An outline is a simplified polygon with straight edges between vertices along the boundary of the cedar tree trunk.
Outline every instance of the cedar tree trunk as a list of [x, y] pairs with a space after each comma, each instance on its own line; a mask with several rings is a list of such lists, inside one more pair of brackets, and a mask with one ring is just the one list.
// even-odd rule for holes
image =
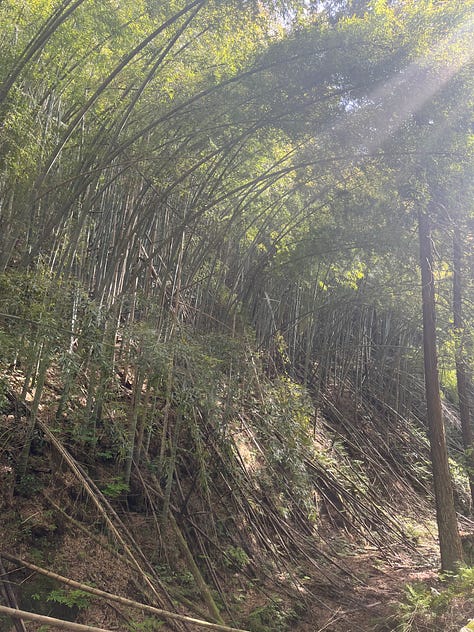
[[462, 311], [462, 242], [460, 230], [456, 226], [453, 241], [453, 320], [456, 338], [455, 343], [455, 355], [457, 386], [459, 401], [459, 410], [462, 432], [462, 436], [471, 495], [471, 511], [474, 511], [474, 448], [469, 395], [469, 377], [465, 343], [465, 326]]
[[450, 475], [440, 395], [436, 342], [435, 297], [430, 219], [427, 214], [419, 212], [419, 221], [420, 262], [422, 287], [423, 325], [424, 359], [428, 431], [430, 444], [437, 519], [442, 571], [455, 571], [456, 564], [462, 560], [462, 547], [457, 525], [457, 521]]

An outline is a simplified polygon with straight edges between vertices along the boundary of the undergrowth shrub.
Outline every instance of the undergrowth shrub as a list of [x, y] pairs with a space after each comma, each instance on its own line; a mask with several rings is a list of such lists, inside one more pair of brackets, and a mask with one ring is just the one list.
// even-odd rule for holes
[[91, 598], [91, 594], [79, 589], [70, 590], [62, 589], [58, 589], [56, 590], [52, 590], [46, 598], [47, 601], [63, 604], [71, 608], [75, 606], [79, 609], [84, 609], [90, 606]]
[[[310, 515], [314, 509], [312, 484], [306, 470], [304, 452], [311, 444], [311, 421], [314, 415], [313, 406], [305, 389], [285, 376], [275, 380], [266, 382], [261, 385], [261, 401], [256, 403], [258, 408], [254, 412], [254, 425], [256, 434], [261, 441], [269, 467], [265, 473], [265, 478], [270, 479], [272, 485], [281, 490], [279, 505], [282, 513], [286, 514], [294, 503]], [[261, 482], [265, 484], [264, 478]]]
[[286, 632], [292, 629], [292, 626], [298, 618], [298, 614], [295, 609], [286, 607], [279, 598], [269, 603], [259, 607], [252, 611], [248, 616], [245, 624], [251, 632]]
[[467, 623], [468, 615], [473, 613], [474, 603], [474, 567], [463, 566], [455, 573], [446, 573], [441, 578], [441, 586], [437, 589], [423, 584], [407, 585], [405, 593], [405, 598], [398, 606], [398, 621], [397, 632], [427, 632], [433, 630], [442, 630], [446, 632], [458, 632], [462, 625]]

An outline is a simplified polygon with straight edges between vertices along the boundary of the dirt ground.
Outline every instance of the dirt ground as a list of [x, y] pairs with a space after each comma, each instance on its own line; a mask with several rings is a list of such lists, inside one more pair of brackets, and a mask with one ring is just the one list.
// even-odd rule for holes
[[[347, 598], [353, 604], [341, 605], [334, 601], [332, 609], [326, 613], [318, 606], [310, 607], [300, 622], [293, 628], [292, 632], [394, 632], [401, 629], [398, 608], [406, 593], [406, 586], [422, 583], [434, 590], [442, 590], [443, 586], [438, 574], [439, 560], [436, 541], [432, 539], [420, 548], [421, 554], [417, 560], [406, 553], [401, 554], [398, 560], [383, 560], [374, 550], [352, 556], [344, 560], [353, 572], [364, 582], [354, 586]], [[458, 632], [474, 615], [473, 601], [454, 604], [455, 608], [440, 621], [418, 627], [415, 623], [412, 631], [433, 632]]]
[[403, 599], [406, 585], [422, 582], [434, 587], [440, 582], [437, 574], [438, 560], [435, 542], [430, 542], [422, 551], [424, 558], [414, 559], [406, 554], [397, 561], [381, 560], [375, 550], [355, 555], [345, 560], [346, 565], [362, 581], [352, 587], [352, 594], [347, 594], [349, 605], [339, 605], [335, 603], [326, 612], [320, 607], [310, 608], [302, 620], [294, 628], [294, 632], [388, 632], [397, 629], [396, 605]]

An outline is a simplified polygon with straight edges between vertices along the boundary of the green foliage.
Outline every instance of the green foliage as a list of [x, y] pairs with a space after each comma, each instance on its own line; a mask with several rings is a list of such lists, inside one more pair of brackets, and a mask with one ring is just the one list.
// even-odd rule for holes
[[90, 605], [92, 597], [91, 594], [79, 589], [71, 589], [55, 588], [44, 594], [44, 592], [31, 594], [31, 599], [41, 602], [45, 601], [51, 603], [63, 605], [73, 610], [78, 609], [80, 610], [85, 609]]
[[39, 490], [43, 487], [44, 483], [40, 479], [38, 476], [32, 473], [26, 473], [18, 480], [15, 486], [15, 491], [20, 495], [26, 498], [30, 498], [35, 497]]
[[34, 547], [30, 547], [29, 550], [29, 554], [33, 562], [34, 563], [38, 565], [45, 564], [45, 552], [42, 550], [38, 548]]
[[[256, 417], [259, 421], [255, 428], [257, 435], [261, 437], [269, 467], [259, 484], [266, 486], [266, 477], [270, 477], [272, 484], [281, 496], [278, 504], [282, 513], [288, 515], [293, 505], [300, 507], [310, 516], [315, 506], [312, 500], [312, 485], [305, 466], [305, 451], [311, 444], [311, 421], [315, 412], [305, 389], [287, 377], [281, 376], [272, 382], [268, 381], [261, 385], [263, 402], [259, 402]], [[285, 486], [280, 484], [285, 480]]]
[[110, 482], [102, 489], [103, 493], [110, 498], [115, 499], [121, 497], [125, 493], [129, 491], [129, 487], [124, 481], [122, 477], [116, 477]]
[[227, 566], [235, 568], [241, 570], [245, 568], [249, 564], [250, 560], [246, 552], [240, 547], [229, 546], [225, 551], [225, 556], [224, 560]]
[[191, 587], [195, 585], [195, 580], [191, 572], [187, 570], [177, 570], [173, 569], [166, 565], [158, 565], [155, 567], [158, 572], [162, 580], [167, 583], [175, 583], [181, 586], [186, 587]]
[[63, 604], [71, 608], [76, 607], [81, 610], [87, 608], [90, 604], [92, 598], [91, 594], [79, 589], [68, 590], [64, 589], [56, 589], [58, 590], [53, 590], [47, 595], [46, 600], [52, 602]]
[[153, 618], [145, 618], [144, 620], [139, 622], [133, 621], [128, 624], [128, 629], [132, 632], [152, 632], [161, 628], [166, 623], [163, 621], [159, 621]]
[[[411, 623], [415, 617], [420, 617], [431, 619], [435, 617], [434, 606], [438, 595], [433, 599], [433, 593], [423, 585], [413, 586], [409, 584], [406, 588], [405, 602], [399, 606], [402, 614], [401, 618], [404, 623]], [[407, 627], [408, 631], [411, 628]]]
[[398, 607], [400, 624], [397, 629], [401, 632], [413, 632], [426, 626], [432, 626], [435, 630], [437, 625], [443, 625], [443, 618], [457, 607], [458, 603], [466, 603], [474, 605], [474, 567], [463, 566], [455, 573], [446, 574], [441, 577], [441, 586], [437, 589], [428, 587], [424, 584], [408, 585], [405, 592], [405, 599]]
[[[7, 397], [8, 386], [8, 382], [4, 377], [0, 376], [0, 413], [6, 410], [9, 406], [9, 401]], [[0, 350], [2, 349], [1, 338], [0, 339]]]
[[286, 607], [284, 603], [279, 599], [274, 599], [269, 603], [259, 607], [252, 611], [248, 616], [245, 623], [245, 627], [248, 627], [251, 632], [285, 632], [290, 630], [297, 619], [297, 614], [294, 609]]
[[459, 405], [459, 398], [457, 390], [457, 384], [456, 373], [455, 369], [443, 369], [440, 376], [441, 387], [444, 395], [448, 401], [455, 405]]

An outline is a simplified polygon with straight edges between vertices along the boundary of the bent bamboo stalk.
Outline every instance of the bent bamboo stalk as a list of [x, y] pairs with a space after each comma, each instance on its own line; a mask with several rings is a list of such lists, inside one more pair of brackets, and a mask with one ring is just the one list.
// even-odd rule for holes
[[[200, 627], [223, 632], [248, 632], [250, 631], [227, 626], [222, 624], [214, 623], [171, 612], [128, 599], [87, 585], [65, 577], [51, 571], [42, 568], [4, 552], [0, 552], [0, 556], [6, 560], [25, 567], [38, 573], [58, 581], [64, 584], [84, 591], [99, 597], [146, 611], [168, 620], [176, 620], [195, 625]], [[88, 630], [97, 632], [97, 628], [86, 627], [76, 628], [77, 630]]]

